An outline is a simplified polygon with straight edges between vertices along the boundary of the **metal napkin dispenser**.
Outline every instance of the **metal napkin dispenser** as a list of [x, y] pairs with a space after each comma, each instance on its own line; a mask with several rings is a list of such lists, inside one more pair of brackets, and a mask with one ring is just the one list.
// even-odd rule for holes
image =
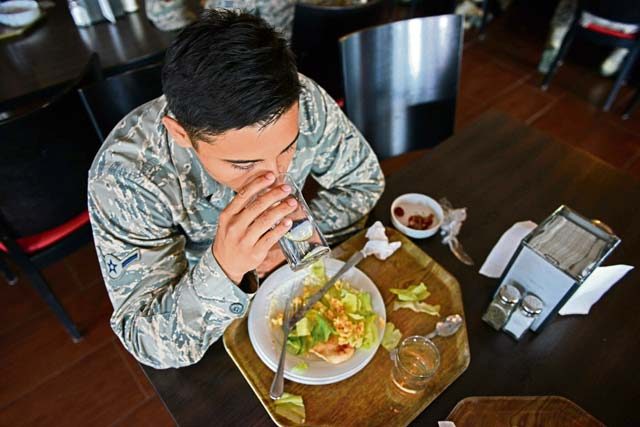
[[565, 302], [614, 249], [620, 243], [620, 239], [604, 224], [597, 220], [591, 221], [565, 206], [561, 206], [523, 239], [500, 279], [500, 285], [507, 283], [518, 286], [523, 292], [534, 294], [544, 302], [544, 308], [529, 329], [536, 331], [553, 318]]

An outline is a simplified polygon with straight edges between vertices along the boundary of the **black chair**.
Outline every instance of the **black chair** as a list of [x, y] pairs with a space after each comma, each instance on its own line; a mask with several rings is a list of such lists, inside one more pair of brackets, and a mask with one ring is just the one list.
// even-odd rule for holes
[[335, 99], [343, 98], [339, 44], [339, 38], [354, 31], [384, 23], [388, 21], [391, 8], [391, 0], [374, 0], [364, 4], [351, 6], [326, 6], [300, 3], [296, 3], [292, 36], [292, 48], [295, 54], [299, 71], [315, 80]]
[[453, 134], [462, 48], [462, 17], [457, 15], [444, 15], [435, 17], [418, 18], [375, 27], [344, 37], [341, 41], [346, 110], [348, 116], [369, 141], [379, 158], [383, 159], [415, 150], [434, 146]]
[[457, 0], [411, 0], [410, 5], [409, 18], [433, 16], [445, 14], [453, 14], [455, 11]]
[[79, 89], [79, 94], [92, 121], [95, 130], [102, 142], [119, 121], [128, 113], [136, 107], [161, 95], [162, 95], [161, 70], [161, 65], [157, 64], [111, 77], [91, 85]]
[[163, 49], [158, 52], [146, 55], [109, 68], [105, 72], [105, 77], [109, 77], [130, 72], [153, 65], [163, 65], [167, 50]]
[[586, 27], [581, 24], [581, 18], [584, 11], [591, 14], [611, 21], [628, 24], [640, 25], [640, 3], [636, 0], [610, 0], [606, 2], [595, 0], [583, 0], [578, 3], [575, 15], [569, 30], [565, 36], [559, 50], [542, 82], [542, 89], [546, 90], [558, 66], [564, 59], [572, 43], [577, 36], [587, 39], [595, 43], [614, 48], [627, 48], [629, 51], [603, 107], [603, 111], [609, 111], [613, 104], [620, 89], [627, 79], [640, 52], [640, 34], [631, 35], [610, 31], [594, 25]]
[[622, 119], [624, 120], [628, 120], [631, 116], [640, 103], [640, 88], [637, 88], [631, 100], [625, 109], [622, 115]]
[[483, 0], [482, 5], [482, 16], [480, 26], [478, 30], [480, 40], [484, 40], [486, 37], [486, 26], [487, 24], [490, 11], [490, 1], [488, 0]]
[[59, 94], [27, 112], [11, 115], [0, 123], [0, 271], [11, 285], [17, 283], [17, 277], [2, 258], [7, 256], [26, 274], [34, 288], [50, 307], [75, 341], [81, 339], [81, 334], [45, 281], [39, 270], [49, 264], [67, 255], [91, 241], [91, 233], [87, 208], [87, 173], [100, 144], [76, 91], [79, 84], [92, 78], [99, 78], [97, 56], [93, 55], [87, 67], [79, 78], [65, 87]]

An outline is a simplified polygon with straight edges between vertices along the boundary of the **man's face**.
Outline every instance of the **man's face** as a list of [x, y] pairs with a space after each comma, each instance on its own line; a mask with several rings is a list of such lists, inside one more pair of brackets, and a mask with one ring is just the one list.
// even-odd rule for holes
[[237, 191], [257, 177], [269, 172], [276, 174], [287, 172], [295, 152], [297, 139], [299, 131], [298, 124], [298, 103], [296, 103], [274, 122], [263, 128], [257, 125], [236, 130], [231, 130], [216, 136], [207, 141], [199, 141], [196, 152], [201, 162], [209, 174], [217, 181]]

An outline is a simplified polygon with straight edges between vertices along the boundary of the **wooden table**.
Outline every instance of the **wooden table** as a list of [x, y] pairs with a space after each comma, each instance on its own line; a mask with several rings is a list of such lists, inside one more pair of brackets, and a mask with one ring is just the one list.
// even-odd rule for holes
[[[470, 126], [388, 179], [386, 190], [372, 216], [389, 225], [389, 206], [394, 197], [407, 192], [421, 192], [436, 197], [447, 196], [456, 207], [467, 206], [469, 216], [459, 238], [478, 264], [475, 269], [464, 266], [435, 238], [415, 242], [457, 278], [462, 288], [471, 352], [471, 363], [467, 371], [422, 413], [413, 424], [433, 426], [437, 420], [444, 420], [458, 402], [468, 396], [502, 395], [556, 395], [568, 398], [608, 425], [640, 425], [640, 413], [636, 410], [640, 379], [636, 363], [640, 348], [640, 318], [637, 314], [640, 298], [637, 270], [632, 272], [593, 307], [590, 315], [559, 318], [538, 335], [528, 334], [519, 343], [503, 333], [497, 333], [480, 320], [498, 282], [478, 274], [477, 270], [501, 234], [515, 222], [528, 219], [540, 222], [563, 202], [586, 216], [603, 220], [621, 237], [622, 243], [607, 262], [640, 266], [640, 221], [636, 215], [640, 199], [640, 183], [587, 154], [556, 142], [502, 114], [488, 113]], [[225, 352], [220, 341], [212, 346], [202, 361], [191, 367], [163, 371], [144, 369], [178, 423], [183, 426], [216, 425], [272, 425], [268, 416]]]
[[143, 8], [143, 0], [138, 1], [141, 8], [138, 12], [125, 15], [117, 19], [116, 25], [104, 22], [87, 27], [79, 28], [75, 26], [65, 1], [59, 0], [54, 8], [48, 10], [45, 18], [22, 36], [0, 42], [0, 102], [4, 102], [32, 94], [72, 80], [81, 72], [92, 51], [97, 52], [100, 58], [102, 66], [108, 74], [117, 68], [145, 57], [162, 52], [174, 37], [174, 33], [158, 31], [146, 17]]

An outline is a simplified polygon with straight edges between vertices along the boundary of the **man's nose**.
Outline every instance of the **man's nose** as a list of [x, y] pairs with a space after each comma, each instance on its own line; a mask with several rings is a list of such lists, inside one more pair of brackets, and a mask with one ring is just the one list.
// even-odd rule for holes
[[273, 161], [264, 163], [265, 169], [265, 173], [270, 172], [274, 173], [277, 176], [286, 173], [288, 170], [288, 166], [289, 166], [288, 162], [284, 162], [277, 160]]

